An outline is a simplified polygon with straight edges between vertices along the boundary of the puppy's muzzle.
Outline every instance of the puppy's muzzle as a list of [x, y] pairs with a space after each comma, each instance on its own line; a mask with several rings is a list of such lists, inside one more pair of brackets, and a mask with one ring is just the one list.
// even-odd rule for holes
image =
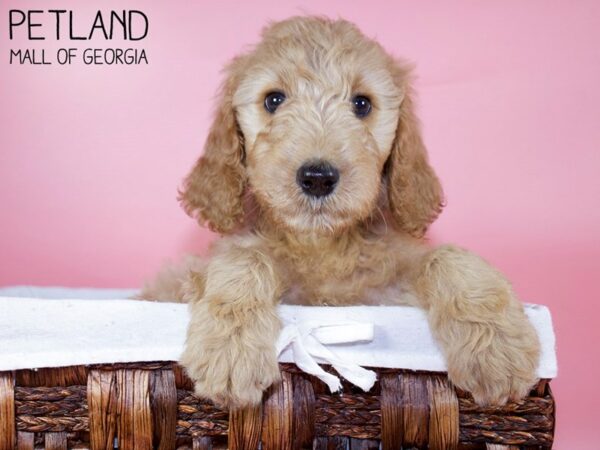
[[296, 177], [298, 184], [306, 195], [319, 198], [326, 196], [332, 193], [339, 179], [339, 171], [334, 167], [325, 161], [306, 163], [298, 169]]

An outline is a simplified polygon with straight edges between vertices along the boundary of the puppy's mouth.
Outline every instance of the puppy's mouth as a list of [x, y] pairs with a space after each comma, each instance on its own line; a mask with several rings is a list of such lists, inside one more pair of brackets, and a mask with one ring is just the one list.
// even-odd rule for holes
[[326, 197], [314, 198], [307, 198], [306, 201], [307, 208], [312, 214], [319, 215], [328, 214], [332, 200], [331, 195]]
[[302, 215], [308, 215], [323, 220], [334, 221], [340, 212], [339, 210], [341, 202], [341, 190], [335, 189], [334, 191], [326, 195], [318, 197], [308, 195], [299, 191], [295, 199], [296, 208], [300, 213]]
[[[299, 176], [278, 185], [274, 183], [267, 189], [254, 189], [254, 194], [265, 212], [270, 216], [276, 226], [283, 227], [292, 233], [309, 234], [324, 234], [328, 235], [337, 234], [351, 227], [368, 215], [373, 206], [364, 192], [357, 192], [354, 187], [357, 183], [352, 183], [352, 178], [336, 173], [335, 180], [328, 179], [329, 173], [325, 171], [326, 176], [322, 178], [317, 178], [316, 183], [306, 183], [306, 179]], [[307, 176], [314, 176], [311, 169]], [[315, 178], [308, 180], [313, 182]]]
[[281, 215], [286, 225], [293, 231], [305, 233], [315, 233], [334, 234], [351, 226], [354, 222], [354, 215], [344, 209], [342, 199], [337, 190], [327, 195], [320, 197], [309, 196], [299, 192], [293, 202], [294, 206]]

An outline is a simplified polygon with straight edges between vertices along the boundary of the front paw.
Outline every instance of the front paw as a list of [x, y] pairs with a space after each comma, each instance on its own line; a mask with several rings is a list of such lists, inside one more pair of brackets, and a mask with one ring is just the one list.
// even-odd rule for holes
[[203, 345], [190, 345], [189, 341], [181, 361], [188, 375], [194, 383], [196, 395], [210, 400], [219, 406], [234, 409], [255, 405], [261, 402], [263, 393], [269, 386], [280, 379], [280, 373], [274, 349], [250, 349], [234, 342], [229, 342], [213, 349]]
[[462, 349], [448, 356], [448, 375], [453, 384], [463, 390], [469, 391], [473, 396], [475, 402], [482, 406], [493, 405], [502, 405], [509, 401], [516, 401], [528, 395], [537, 381], [536, 370], [539, 354], [539, 349], [536, 335], [522, 338], [519, 346], [506, 340], [504, 336], [495, 336], [491, 337], [483, 335], [479, 337], [484, 343], [487, 339], [489, 343], [481, 348]]

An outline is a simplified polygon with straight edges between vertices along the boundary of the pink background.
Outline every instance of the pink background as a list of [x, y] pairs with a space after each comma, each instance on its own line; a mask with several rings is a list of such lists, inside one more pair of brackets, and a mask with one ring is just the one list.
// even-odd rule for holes
[[[394, 53], [411, 58], [418, 66], [421, 116], [432, 161], [444, 184], [449, 204], [431, 232], [434, 242], [456, 242], [482, 255], [506, 272], [523, 300], [550, 305], [557, 330], [560, 375], [553, 384], [558, 400], [557, 449], [598, 449], [598, 396], [600, 323], [600, 232], [600, 148], [600, 1], [561, 2], [536, 1], [456, 2], [315, 1], [302, 4], [281, 1], [219, 2], [191, 5], [186, 2], [102, 2], [104, 9], [140, 8], [150, 17], [150, 36], [140, 44], [148, 51], [149, 66], [9, 66], [8, 48], [33, 46], [23, 39], [8, 41], [8, 8], [64, 7], [76, 10], [75, 30], [86, 29], [100, 3], [62, 1], [55, 5], [36, 1], [4, 2], [0, 10], [0, 207], [0, 284], [23, 284], [120, 287], [138, 286], [167, 259], [175, 259], [186, 252], [201, 252], [214, 236], [198, 227], [181, 211], [175, 199], [177, 185], [199, 153], [206, 134], [221, 65], [256, 38], [265, 21], [302, 13], [318, 13], [350, 19]], [[48, 40], [42, 44], [48, 49], [73, 46], [73, 42]], [[122, 42], [94, 41], [79, 46], [126, 46]]]

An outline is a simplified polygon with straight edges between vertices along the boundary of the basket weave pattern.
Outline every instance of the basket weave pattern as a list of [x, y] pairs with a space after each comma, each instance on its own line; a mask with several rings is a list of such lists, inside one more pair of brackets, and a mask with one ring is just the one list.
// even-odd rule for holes
[[542, 380], [527, 399], [498, 408], [481, 408], [467, 394], [450, 387], [445, 374], [383, 369], [376, 369], [379, 380], [369, 394], [345, 384], [343, 394], [330, 394], [322, 381], [301, 372], [292, 364], [281, 364], [282, 381], [267, 392], [260, 407], [228, 412], [194, 396], [192, 384], [177, 364], [170, 362], [158, 362], [66, 367], [62, 368], [0, 372], [0, 449], [64, 449], [71, 448], [114, 449], [205, 449], [228, 448], [232, 450], [329, 449], [367, 450], [372, 449], [461, 449], [548, 449], [552, 447], [554, 428], [554, 400], [547, 382]]

